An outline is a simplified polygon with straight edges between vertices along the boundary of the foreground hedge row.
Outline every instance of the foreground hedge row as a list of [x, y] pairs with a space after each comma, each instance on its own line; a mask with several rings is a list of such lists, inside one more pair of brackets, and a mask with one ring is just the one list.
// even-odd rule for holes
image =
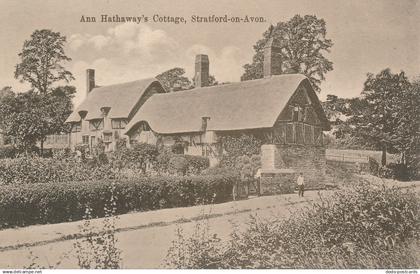
[[99, 165], [92, 161], [90, 162], [80, 162], [73, 158], [62, 159], [31, 157], [19, 157], [21, 158], [9, 159], [4, 159], [0, 160], [0, 184], [24, 184], [47, 183], [71, 181], [81, 181], [107, 179], [112, 179], [116, 177], [116, 174], [111, 165]]
[[[126, 149], [121, 153], [120, 151], [110, 154], [108, 158], [104, 153], [100, 155], [104, 157], [98, 157], [91, 159], [82, 160], [66, 155], [65, 157], [53, 158], [27, 157], [22, 157], [11, 159], [0, 159], [0, 184], [24, 184], [62, 182], [73, 181], [84, 181], [110, 179], [120, 179], [137, 176], [145, 171], [147, 157], [146, 157], [138, 151]], [[147, 159], [153, 166], [155, 172], [160, 172], [172, 174], [198, 174], [210, 166], [207, 158], [199, 156], [179, 155], [165, 153], [158, 159]], [[126, 154], [122, 153], [128, 151]], [[129, 175], [130, 172], [134, 174]]]
[[[92, 208], [92, 217], [104, 217], [104, 206], [115, 206], [117, 215], [131, 211], [143, 211], [164, 208], [189, 206], [214, 202], [217, 203], [229, 200], [232, 192], [232, 186], [238, 179], [236, 175], [227, 173], [210, 176], [156, 177], [146, 177], [122, 181], [109, 180], [101, 181], [91, 181], [60, 183], [47, 183], [12, 185], [3, 185], [0, 191], [0, 228], [38, 224], [53, 223], [78, 220], [82, 219], [87, 207]], [[116, 205], [108, 205], [112, 192], [116, 201]]]
[[169, 251], [166, 262], [168, 267], [185, 269], [222, 268], [268, 268], [272, 269], [309, 268], [321, 269], [328, 268], [414, 268], [418, 266], [419, 256], [418, 252], [420, 232], [420, 202], [415, 192], [373, 185], [369, 183], [338, 191], [331, 197], [321, 199], [306, 208], [300, 208], [288, 218], [276, 217], [267, 218], [253, 217], [248, 223], [247, 231], [235, 230], [230, 240], [221, 242], [217, 235], [209, 233], [205, 223], [200, 226], [190, 235], [179, 234]]

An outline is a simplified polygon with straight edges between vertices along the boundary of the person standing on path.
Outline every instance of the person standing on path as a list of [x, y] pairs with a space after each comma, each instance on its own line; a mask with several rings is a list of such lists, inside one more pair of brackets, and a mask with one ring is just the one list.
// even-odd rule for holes
[[304, 180], [303, 173], [301, 172], [297, 179], [298, 191], [298, 195], [299, 197], [303, 197], [304, 195]]
[[258, 196], [260, 196], [261, 195], [260, 191], [261, 191], [260, 187], [261, 183], [261, 168], [259, 168], [254, 176], [256, 183], [255, 181], [254, 186], [256, 190]]

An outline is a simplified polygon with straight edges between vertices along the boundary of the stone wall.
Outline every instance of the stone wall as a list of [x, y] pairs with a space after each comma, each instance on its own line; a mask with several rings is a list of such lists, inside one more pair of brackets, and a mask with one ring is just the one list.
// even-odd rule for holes
[[279, 169], [294, 169], [298, 175], [302, 171], [305, 179], [305, 185], [309, 188], [322, 186], [325, 179], [326, 164], [325, 151], [325, 147], [310, 145], [295, 145], [292, 144], [288, 145], [263, 145], [261, 149], [262, 151], [262, 170]]
[[270, 194], [284, 194], [293, 193], [296, 186], [296, 176], [294, 170], [280, 170], [280, 172], [276, 172], [274, 171], [267, 171], [261, 175], [259, 190], [261, 195]]

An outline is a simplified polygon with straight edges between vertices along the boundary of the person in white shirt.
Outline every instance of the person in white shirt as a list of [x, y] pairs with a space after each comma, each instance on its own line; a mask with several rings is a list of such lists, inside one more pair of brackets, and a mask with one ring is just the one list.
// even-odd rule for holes
[[261, 168], [259, 168], [254, 176], [256, 182], [256, 186], [254, 183], [254, 186], [257, 192], [257, 194], [259, 197], [261, 193], [260, 192], [261, 175]]
[[299, 197], [303, 197], [304, 195], [304, 180], [303, 173], [301, 172], [297, 179], [298, 191], [298, 193]]

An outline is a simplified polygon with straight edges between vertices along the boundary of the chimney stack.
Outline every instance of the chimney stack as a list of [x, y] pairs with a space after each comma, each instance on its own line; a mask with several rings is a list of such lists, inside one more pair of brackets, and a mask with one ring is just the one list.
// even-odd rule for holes
[[202, 126], [201, 130], [204, 132], [207, 130], [208, 120], [210, 120], [210, 117], [207, 117], [205, 116], [200, 118], [202, 118]]
[[86, 82], [87, 94], [90, 93], [93, 88], [95, 88], [95, 70], [93, 69], [87, 69], [86, 72]]
[[263, 68], [264, 78], [270, 77], [272, 75], [278, 75], [282, 73], [281, 66], [281, 48], [278, 44], [278, 41], [272, 37], [271, 36], [264, 47], [264, 55]]
[[200, 87], [204, 87], [209, 85], [209, 60], [208, 56], [203, 54], [198, 54], [200, 55], [196, 55], [195, 64], [195, 75], [194, 79], [196, 88]]

